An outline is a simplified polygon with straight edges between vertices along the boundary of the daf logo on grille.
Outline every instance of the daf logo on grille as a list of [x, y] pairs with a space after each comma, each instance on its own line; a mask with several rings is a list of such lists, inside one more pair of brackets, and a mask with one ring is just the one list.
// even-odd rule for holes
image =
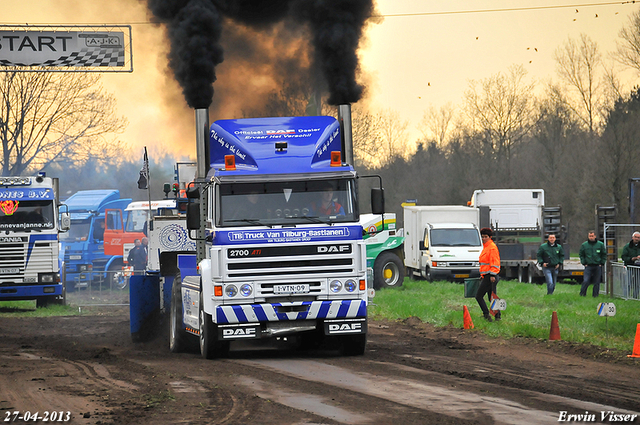
[[320, 253], [347, 253], [351, 252], [351, 245], [327, 245], [325, 246], [317, 246], [317, 252]]

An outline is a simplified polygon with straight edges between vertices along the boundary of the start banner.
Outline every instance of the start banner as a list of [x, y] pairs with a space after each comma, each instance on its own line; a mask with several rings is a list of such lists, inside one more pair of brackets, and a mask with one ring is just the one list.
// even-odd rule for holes
[[51, 70], [51, 68], [65, 68], [60, 71], [107, 71], [132, 72], [131, 27], [127, 26], [58, 27], [50, 26], [0, 26], [0, 66], [15, 68], [10, 71], [24, 71]]

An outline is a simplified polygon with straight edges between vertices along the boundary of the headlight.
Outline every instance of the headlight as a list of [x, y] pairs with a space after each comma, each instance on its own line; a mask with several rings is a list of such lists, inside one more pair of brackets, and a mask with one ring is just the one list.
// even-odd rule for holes
[[226, 295], [229, 297], [233, 297], [237, 295], [238, 291], [237, 287], [234, 285], [227, 285], [225, 289]]
[[240, 292], [242, 296], [247, 297], [251, 295], [253, 290], [252, 291], [252, 286], [249, 284], [243, 284], [240, 288]]
[[330, 283], [330, 290], [335, 293], [339, 292], [342, 288], [342, 282], [339, 281], [339, 280], [335, 280]]
[[345, 282], [345, 289], [349, 292], [353, 292], [356, 290], [357, 286], [356, 282], [354, 280], [350, 279]]
[[41, 280], [42, 278], [42, 282], [51, 283], [55, 282], [54, 281], [54, 279], [53, 275], [49, 274], [45, 274], [47, 275], [42, 275]]

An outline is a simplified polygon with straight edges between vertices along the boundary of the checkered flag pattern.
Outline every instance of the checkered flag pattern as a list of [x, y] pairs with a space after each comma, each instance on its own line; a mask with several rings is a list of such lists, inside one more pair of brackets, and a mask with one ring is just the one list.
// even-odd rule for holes
[[62, 56], [57, 59], [52, 60], [48, 60], [40, 64], [36, 63], [29, 64], [15, 63], [4, 60], [0, 60], [0, 65], [5, 66], [36, 66], [59, 67], [121, 67], [125, 65], [125, 53], [123, 50], [105, 49], [85, 49], [78, 52], [74, 52], [67, 56]]

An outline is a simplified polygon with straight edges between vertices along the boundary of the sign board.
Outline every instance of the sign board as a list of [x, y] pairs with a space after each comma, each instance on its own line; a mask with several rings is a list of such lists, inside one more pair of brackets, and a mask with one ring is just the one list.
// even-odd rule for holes
[[506, 300], [502, 299], [495, 299], [491, 301], [491, 305], [490, 309], [496, 311], [501, 311], [506, 310], [507, 306]]
[[615, 316], [616, 312], [616, 308], [614, 304], [612, 303], [599, 303], [597, 307], [597, 312], [599, 316], [606, 317], [611, 317]]
[[9, 68], [3, 70], [14, 72], [49, 72], [53, 70], [68, 72], [132, 72], [131, 26], [16, 26], [0, 25], [0, 66]]

